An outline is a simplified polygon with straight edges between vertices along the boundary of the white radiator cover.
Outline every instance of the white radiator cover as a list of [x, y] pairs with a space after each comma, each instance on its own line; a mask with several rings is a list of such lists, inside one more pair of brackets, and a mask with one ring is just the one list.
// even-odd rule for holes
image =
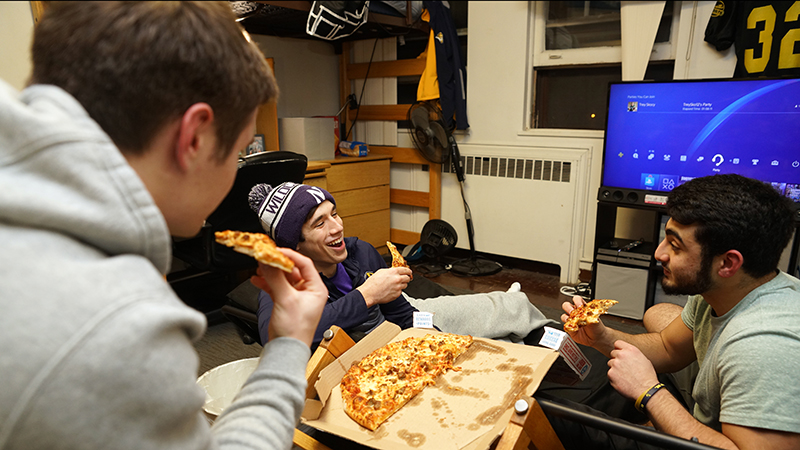
[[[573, 284], [578, 282], [583, 238], [591, 153], [589, 149], [581, 149], [461, 144], [459, 149], [465, 164], [466, 177], [464, 192], [471, 211], [475, 234], [474, 240], [476, 251], [550, 263], [560, 266], [560, 282]], [[444, 173], [442, 177], [442, 218], [454, 226], [458, 234], [458, 248], [470, 249], [463, 205], [458, 181], [454, 173]]]

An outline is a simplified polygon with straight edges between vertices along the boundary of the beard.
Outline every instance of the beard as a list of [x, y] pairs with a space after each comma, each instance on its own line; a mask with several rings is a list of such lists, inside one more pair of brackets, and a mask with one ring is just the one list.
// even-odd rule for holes
[[693, 274], [684, 272], [680, 273], [672, 272], [672, 280], [668, 281], [662, 277], [662, 287], [666, 295], [697, 295], [709, 291], [713, 284], [711, 274], [712, 258], [708, 258], [704, 256], [701, 262], [701, 266], [698, 272]]

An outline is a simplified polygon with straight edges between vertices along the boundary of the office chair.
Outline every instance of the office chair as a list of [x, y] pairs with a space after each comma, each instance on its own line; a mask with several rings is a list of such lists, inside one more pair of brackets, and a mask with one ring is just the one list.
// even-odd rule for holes
[[305, 176], [307, 157], [301, 154], [284, 151], [271, 151], [246, 156], [240, 159], [237, 174], [232, 188], [224, 200], [208, 218], [197, 236], [187, 239], [173, 239], [173, 256], [185, 263], [188, 267], [170, 274], [167, 278], [176, 293], [188, 304], [212, 316], [217, 313], [228, 292], [241, 281], [243, 271], [254, 271], [258, 265], [254, 259], [215, 242], [214, 232], [228, 229], [249, 232], [263, 232], [259, 219], [249, 206], [248, 195], [252, 186], [261, 183], [275, 185], [289, 181], [302, 183]]
[[226, 319], [234, 324], [240, 337], [245, 344], [249, 345], [255, 343], [262, 345], [258, 327], [257, 310], [258, 312], [258, 299], [259, 289], [252, 284], [249, 280], [245, 280], [234, 289], [226, 295], [226, 304], [222, 306], [221, 312]]

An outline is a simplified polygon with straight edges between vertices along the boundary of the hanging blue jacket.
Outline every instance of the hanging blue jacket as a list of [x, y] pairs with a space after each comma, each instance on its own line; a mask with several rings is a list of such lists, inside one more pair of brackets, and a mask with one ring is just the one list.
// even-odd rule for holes
[[[329, 295], [313, 340], [312, 351], [322, 340], [322, 333], [333, 325], [341, 327], [356, 341], [387, 320], [405, 329], [413, 326], [413, 312], [418, 311], [408, 303], [402, 295], [392, 302], [367, 308], [362, 293], [355, 288], [361, 285], [376, 271], [387, 266], [383, 258], [373, 246], [355, 237], [347, 237], [345, 243], [348, 255], [343, 265], [352, 282], [353, 290], [348, 293], [342, 293], [333, 284], [331, 280], [320, 274], [323, 281], [328, 289]], [[268, 341], [268, 326], [274, 304], [266, 292], [259, 292], [258, 324], [262, 344]]]
[[455, 128], [462, 130], [469, 128], [466, 105], [466, 70], [460, 52], [459, 40], [450, 9], [439, 1], [424, 1], [423, 5], [430, 13], [430, 25], [434, 34], [437, 75], [438, 79], [440, 100], [443, 118], [448, 129], [453, 129], [453, 117], [455, 113]]

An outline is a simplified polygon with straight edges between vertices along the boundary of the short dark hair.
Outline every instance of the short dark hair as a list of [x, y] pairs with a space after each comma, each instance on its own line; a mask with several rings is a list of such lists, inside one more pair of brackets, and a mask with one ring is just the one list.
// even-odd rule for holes
[[792, 202], [777, 192], [773, 187], [766, 183], [734, 174], [722, 174], [693, 179], [677, 187], [669, 194], [666, 206], [668, 215], [674, 220], [685, 225], [697, 224], [696, 239], [702, 246], [704, 259], [719, 255], [729, 250], [738, 250], [744, 257], [742, 269], [752, 277], [759, 278], [776, 270], [782, 252], [787, 245], [794, 231]]
[[220, 161], [229, 155], [237, 138], [258, 106], [278, 97], [277, 85], [262, 53], [245, 38], [241, 27], [227, 2], [79, 2], [50, 2], [42, 19], [35, 29], [32, 48], [33, 71], [30, 83], [56, 85], [74, 96], [121, 150], [133, 154], [141, 154], [167, 122], [181, 117], [191, 105], [201, 102], [209, 104], [214, 111]]

